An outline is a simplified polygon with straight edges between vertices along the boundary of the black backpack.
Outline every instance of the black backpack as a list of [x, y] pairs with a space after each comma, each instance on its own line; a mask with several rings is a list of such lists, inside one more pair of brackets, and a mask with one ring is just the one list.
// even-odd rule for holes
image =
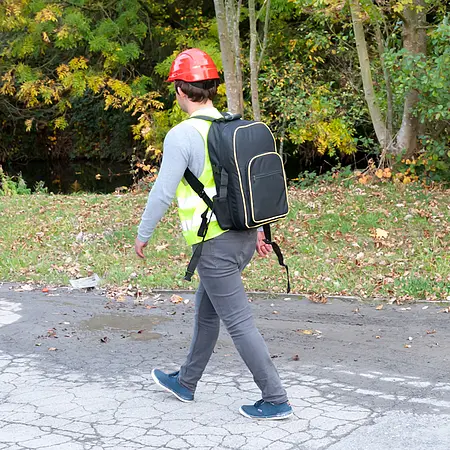
[[[217, 190], [217, 194], [211, 199], [205, 194], [203, 185], [188, 168], [183, 175], [192, 188], [204, 201], [208, 207], [202, 215], [202, 222], [197, 235], [205, 239], [211, 213], [214, 212], [221, 229], [244, 230], [263, 227], [265, 234], [265, 242], [271, 245], [280, 263], [286, 270], [288, 278], [288, 293], [290, 288], [288, 267], [284, 263], [283, 256], [278, 245], [271, 240], [270, 224], [286, 216], [289, 210], [286, 179], [283, 162], [276, 150], [275, 140], [268, 126], [261, 122], [241, 120], [241, 115], [226, 113], [220, 119], [204, 116], [194, 117], [212, 122], [208, 135], [208, 149]], [[197, 247], [186, 272], [185, 279], [190, 281], [197, 265], [202, 251], [202, 242]]]

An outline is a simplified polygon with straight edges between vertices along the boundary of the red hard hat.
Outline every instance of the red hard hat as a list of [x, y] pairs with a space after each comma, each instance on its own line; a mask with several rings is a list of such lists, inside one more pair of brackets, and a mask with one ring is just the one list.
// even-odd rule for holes
[[187, 82], [194, 82], [214, 79], [218, 79], [219, 75], [216, 66], [209, 55], [201, 50], [196, 48], [192, 48], [184, 51], [177, 55], [172, 64], [167, 82], [172, 82], [177, 80], [181, 80]]

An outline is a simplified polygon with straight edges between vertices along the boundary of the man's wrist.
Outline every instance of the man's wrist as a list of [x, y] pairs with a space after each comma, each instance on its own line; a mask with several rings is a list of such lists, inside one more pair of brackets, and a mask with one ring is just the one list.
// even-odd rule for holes
[[149, 239], [150, 238], [147, 238], [139, 234], [137, 235], [137, 239], [143, 243], [147, 243]]

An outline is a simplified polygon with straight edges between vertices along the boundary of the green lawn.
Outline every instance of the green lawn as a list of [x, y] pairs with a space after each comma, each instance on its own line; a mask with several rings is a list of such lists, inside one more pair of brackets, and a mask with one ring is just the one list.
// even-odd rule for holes
[[[284, 253], [291, 272], [292, 291], [296, 293], [336, 294], [405, 299], [413, 298], [446, 299], [450, 294], [450, 190], [427, 190], [411, 185], [405, 186], [386, 185], [342, 187], [334, 185], [305, 189], [291, 188], [291, 210], [288, 219], [274, 226], [275, 235]], [[181, 236], [175, 209], [170, 211], [159, 226], [147, 249], [147, 260], [141, 261], [135, 257], [133, 248], [136, 231], [146, 200], [146, 194], [104, 195], [83, 194], [66, 196], [40, 195], [0, 197], [0, 281], [37, 281], [49, 285], [67, 285], [69, 279], [96, 273], [103, 279], [105, 285], [113, 287], [138, 286], [144, 290], [155, 288], [194, 289], [196, 284], [183, 281], [184, 272], [190, 253]], [[256, 257], [243, 275], [247, 288], [253, 291], [284, 292], [286, 275], [274, 257], [264, 259]]]

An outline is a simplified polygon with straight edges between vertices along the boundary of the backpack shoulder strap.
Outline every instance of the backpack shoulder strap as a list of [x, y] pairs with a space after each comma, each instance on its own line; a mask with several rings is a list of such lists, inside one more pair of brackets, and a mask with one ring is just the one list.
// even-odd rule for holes
[[222, 118], [216, 118], [208, 116], [198, 115], [188, 118], [190, 119], [187, 120], [192, 119], [199, 119], [212, 122], [221, 121], [225, 120]]
[[222, 116], [221, 118], [216, 118], [208, 116], [198, 115], [190, 117], [190, 118], [195, 119], [200, 119], [212, 122], [227, 122], [240, 119], [243, 117], [239, 114], [234, 114], [227, 112], [226, 113], [222, 113], [221, 112]]
[[195, 176], [189, 168], [187, 168], [184, 173], [184, 177], [189, 185], [206, 204], [212, 211], [213, 208], [213, 203], [212, 201], [205, 192], [203, 183]]
[[263, 229], [265, 236], [264, 242], [272, 246], [273, 250], [277, 257], [280, 265], [281, 266], [285, 268], [287, 277], [287, 293], [290, 293], [291, 288], [290, 285], [290, 279], [288, 266], [284, 263], [284, 258], [282, 254], [281, 250], [277, 243], [273, 242], [272, 239], [270, 226], [269, 224], [265, 224], [264, 226], [263, 224]]

